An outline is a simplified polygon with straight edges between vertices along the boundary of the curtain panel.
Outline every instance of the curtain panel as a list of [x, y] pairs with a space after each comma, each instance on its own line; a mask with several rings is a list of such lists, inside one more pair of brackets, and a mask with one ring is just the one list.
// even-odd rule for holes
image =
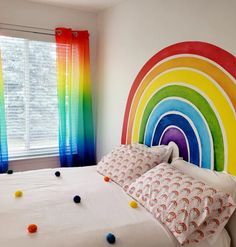
[[4, 85], [3, 78], [2, 69], [1, 52], [0, 55], [0, 115], [1, 113], [0, 118], [0, 173], [4, 173], [7, 172], [8, 168], [8, 147], [7, 143], [6, 124], [5, 112], [4, 93]]
[[82, 166], [89, 165], [94, 165], [96, 161], [95, 156], [95, 144], [94, 129], [92, 105], [92, 101], [90, 77], [89, 39], [89, 35], [88, 31], [78, 31], [65, 28], [57, 28], [55, 33], [57, 48], [57, 66], [58, 88], [58, 100], [59, 122], [59, 146], [60, 162], [62, 167]]

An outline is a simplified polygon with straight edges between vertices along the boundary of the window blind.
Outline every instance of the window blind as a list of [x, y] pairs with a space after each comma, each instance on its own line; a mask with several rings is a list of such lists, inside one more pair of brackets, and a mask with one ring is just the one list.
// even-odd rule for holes
[[58, 114], [57, 95], [56, 60], [56, 44], [47, 42], [35, 41], [10, 37], [0, 36], [0, 46], [2, 58], [5, 104], [7, 131], [9, 155], [10, 158], [21, 156], [25, 156], [58, 153]]

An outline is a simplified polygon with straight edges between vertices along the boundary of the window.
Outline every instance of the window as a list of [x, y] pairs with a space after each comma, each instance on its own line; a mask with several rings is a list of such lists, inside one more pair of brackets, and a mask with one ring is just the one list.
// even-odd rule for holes
[[0, 46], [2, 58], [6, 116], [9, 156], [11, 158], [19, 156], [27, 156], [43, 154], [48, 154], [58, 152], [58, 118], [56, 64], [56, 44], [52, 43], [0, 36]]

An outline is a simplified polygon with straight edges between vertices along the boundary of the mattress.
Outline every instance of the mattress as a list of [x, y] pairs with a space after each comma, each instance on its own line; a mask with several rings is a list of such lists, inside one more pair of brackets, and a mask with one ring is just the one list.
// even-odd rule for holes
[[[127, 247], [179, 247], [178, 243], [170, 232], [159, 222], [141, 206], [135, 209], [129, 207], [130, 198], [117, 184], [110, 182], [106, 183], [101, 175], [96, 172], [96, 166], [91, 167], [73, 168], [47, 169], [15, 173], [11, 175], [4, 174], [0, 176], [0, 233], [1, 231], [0, 244], [1, 247], [26, 247], [30, 246], [39, 247], [99, 247], [110, 246], [106, 241], [106, 234], [112, 232], [116, 237], [116, 247]], [[217, 247], [229, 247], [230, 239], [225, 229], [217, 240]], [[38, 225], [38, 232], [32, 234], [28, 233], [27, 226], [33, 223]], [[199, 245], [189, 245], [189, 247], [207, 247], [211, 246], [206, 240]], [[81, 196], [81, 203], [77, 204], [72, 201], [75, 195]], [[14, 194], [16, 190], [20, 190], [24, 193], [22, 197], [16, 198]], [[61, 176], [57, 178], [54, 174], [57, 169], [61, 172]]]

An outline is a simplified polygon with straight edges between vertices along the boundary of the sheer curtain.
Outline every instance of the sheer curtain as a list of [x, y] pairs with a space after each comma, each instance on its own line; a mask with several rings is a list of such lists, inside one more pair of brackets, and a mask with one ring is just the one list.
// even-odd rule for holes
[[61, 166], [66, 167], [91, 165], [95, 164], [95, 145], [94, 128], [92, 106], [92, 100], [90, 78], [89, 40], [89, 36], [88, 31], [76, 31], [65, 28], [57, 28], [55, 33], [57, 46], [57, 59], [58, 95], [59, 117], [59, 149]]
[[7, 142], [6, 127], [5, 112], [4, 93], [4, 85], [2, 72], [2, 68], [1, 53], [0, 54], [0, 173], [3, 173], [7, 171], [8, 169], [8, 149]]

